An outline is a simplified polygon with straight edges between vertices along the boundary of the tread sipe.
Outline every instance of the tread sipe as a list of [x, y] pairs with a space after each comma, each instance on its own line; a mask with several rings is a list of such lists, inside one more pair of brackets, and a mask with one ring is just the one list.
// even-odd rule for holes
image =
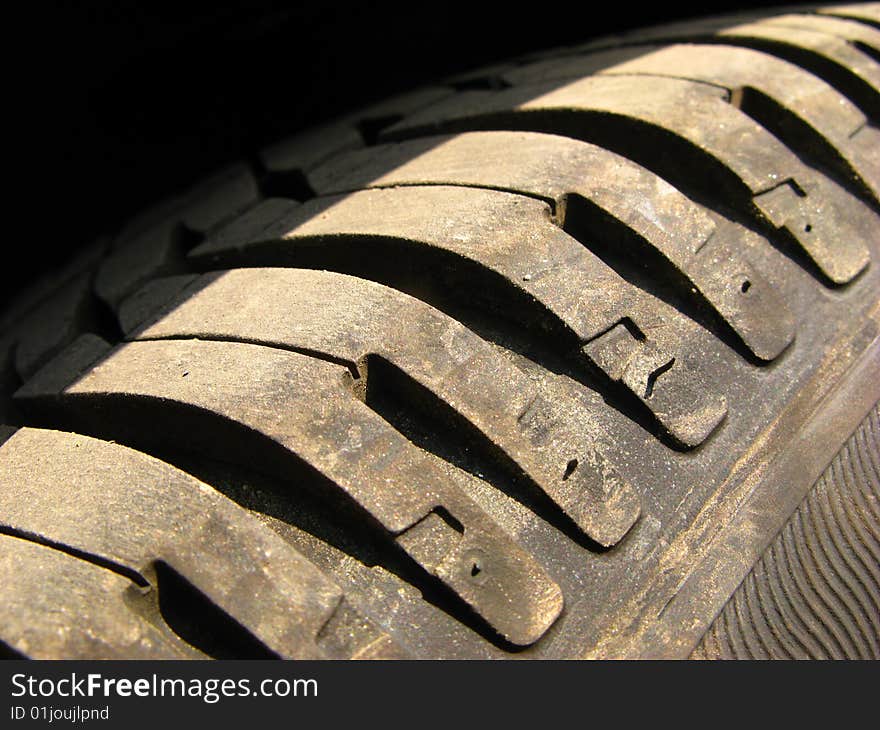
[[428, 87], [263, 149], [156, 206], [37, 284], [0, 317], [0, 424], [0, 654], [38, 658], [637, 658], [879, 658], [880, 642], [880, 3], [663, 26], [516, 60]]

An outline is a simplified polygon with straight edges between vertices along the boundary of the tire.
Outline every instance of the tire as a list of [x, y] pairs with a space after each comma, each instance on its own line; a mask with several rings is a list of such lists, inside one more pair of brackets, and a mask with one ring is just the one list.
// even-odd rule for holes
[[286, 657], [295, 658], [879, 658], [880, 648], [880, 4], [866, 3], [756, 18], [720, 19], [651, 29], [518, 60], [437, 84], [279, 143], [152, 209], [28, 292], [0, 319], [0, 568], [0, 652], [40, 658]]

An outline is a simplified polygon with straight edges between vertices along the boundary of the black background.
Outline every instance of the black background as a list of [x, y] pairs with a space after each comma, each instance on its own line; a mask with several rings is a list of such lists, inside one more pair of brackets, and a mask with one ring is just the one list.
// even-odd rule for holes
[[7, 123], [3, 239], [3, 271], [0, 306], [35, 276], [99, 234], [109, 232], [142, 207], [198, 179], [213, 168], [257, 149], [260, 145], [353, 108], [440, 77], [525, 52], [587, 40], [592, 37], [638, 26], [761, 6], [744, 0], [698, 5], [693, 0], [643, 4], [628, 2], [447, 3], [442, 1], [405, 3], [252, 1], [194, 6], [126, 0], [93, 2], [30, 3], [4, 17], [4, 116]]

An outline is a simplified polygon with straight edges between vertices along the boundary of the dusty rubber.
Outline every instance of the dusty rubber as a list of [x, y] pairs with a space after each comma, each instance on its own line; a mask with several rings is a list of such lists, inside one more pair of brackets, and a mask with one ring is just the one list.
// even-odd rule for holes
[[880, 264], [880, 4], [868, 3], [655, 28], [513, 61], [440, 83], [271, 146], [153, 208], [37, 285], [0, 317], [0, 516], [0, 576], [9, 596], [0, 606], [0, 653], [38, 658], [280, 657], [285, 658], [877, 658], [880, 653]]

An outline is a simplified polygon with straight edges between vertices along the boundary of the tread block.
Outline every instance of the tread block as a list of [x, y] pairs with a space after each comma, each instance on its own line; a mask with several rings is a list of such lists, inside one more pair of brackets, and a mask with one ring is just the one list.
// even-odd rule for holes
[[332, 123], [308, 130], [293, 137], [281, 140], [262, 149], [259, 154], [260, 163], [270, 175], [304, 174], [335, 154], [364, 146], [365, 136], [370, 137], [381, 128], [453, 93], [453, 89], [437, 86], [428, 86], [409, 93], [399, 95], [359, 110]]
[[265, 147], [259, 153], [260, 162], [269, 175], [308, 171], [335, 154], [362, 146], [363, 141], [357, 129], [347, 121], [343, 121], [309, 130], [290, 138], [283, 139]]
[[[371, 388], [370, 358], [379, 357], [400, 369], [477, 429], [509, 458], [592, 539], [607, 547], [621, 540], [639, 514], [638, 498], [611, 459], [612, 439], [595, 416], [546, 386], [542, 388], [465, 327], [418, 300], [375, 283], [335, 273], [284, 269], [249, 269], [226, 272], [218, 277], [208, 276], [170, 303], [162, 319], [131, 334], [132, 339], [193, 338], [252, 342], [312, 353], [359, 368], [368, 381], [360, 388]], [[575, 473], [567, 474], [567, 464], [584, 464]], [[329, 302], [325, 293], [332, 290], [335, 294]]]
[[120, 445], [68, 433], [22, 427], [0, 448], [0, 520], [4, 529], [122, 566], [155, 587], [156, 562], [167, 564], [276, 653], [286, 657], [319, 658], [325, 656], [314, 642], [342, 602], [342, 591], [319, 570], [255, 518], [206, 485], [160, 461]]
[[[505, 290], [539, 308], [535, 315], [574, 335], [574, 344], [589, 342], [626, 318], [639, 327], [639, 339], [651, 347], [655, 340], [677, 360], [651, 399], [640, 389], [631, 391], [676, 443], [690, 448], [702, 442], [720, 423], [726, 412], [726, 401], [700, 378], [696, 365], [700, 357], [687, 351], [694, 346], [681, 341], [674, 325], [681, 315], [627, 283], [609, 266], [553, 223], [547, 203], [497, 191], [438, 186], [363, 191], [348, 196], [317, 199], [302, 206], [285, 206], [282, 200], [256, 208], [227, 230], [222, 230], [191, 252], [197, 264], [207, 265], [269, 262], [298, 266], [330, 244], [352, 255], [369, 256], [371, 243], [393, 240], [414, 256], [438, 256], [502, 281]], [[496, 234], [498, 220], [506, 221], [504, 237]], [[310, 267], [327, 268], [319, 258]], [[432, 210], [429, 219], [420, 211]]]
[[43, 275], [13, 299], [0, 315], [0, 332], [6, 334], [15, 329], [17, 324], [40, 304], [56, 294], [59, 288], [85, 272], [94, 271], [105, 254], [110, 241], [105, 238], [99, 238], [75, 253], [72, 258], [57, 268]]
[[[552, 625], [562, 609], [562, 592], [538, 563], [465, 494], [470, 477], [417, 448], [359, 400], [347, 384], [351, 377], [346, 367], [285, 350], [242, 343], [179, 340], [132, 342], [116, 349], [88, 372], [60, 386], [68, 364], [51, 364], [15, 394], [20, 404], [37, 412], [66, 413], [79, 427], [94, 433], [111, 428], [114, 434], [140, 433], [142, 438], [172, 446], [185, 431], [192, 448], [228, 459], [242, 458], [248, 464], [261, 452], [260, 463], [280, 477], [289, 480], [292, 468], [313, 475], [328, 496], [358, 507], [419, 563], [419, 533], [402, 538], [431, 512], [443, 511], [460, 527], [457, 541], [442, 564], [420, 563], [511, 644], [531, 645]], [[478, 582], [470, 575], [472, 553], [484, 554], [487, 566]], [[208, 516], [214, 506], [197, 512]]]
[[8, 403], [4, 402], [21, 380], [27, 378], [84, 331], [90, 329], [103, 329], [100, 319], [99, 305], [92, 292], [92, 281], [101, 256], [105, 252], [107, 241], [100, 239], [76, 254], [73, 259], [44, 276], [9, 306], [0, 324], [0, 421], [8, 415]]
[[869, 126], [864, 114], [838, 91], [817, 77], [786, 61], [753, 49], [702, 44], [681, 44], [645, 54], [635, 59], [604, 69], [601, 73], [660, 75], [705, 82], [725, 86], [735, 99], [741, 98], [744, 90], [761, 94], [810, 129], [826, 145], [837, 151], [839, 159], [831, 160], [846, 176], [858, 178], [876, 200], [880, 200], [880, 135], [876, 127]]
[[180, 221], [188, 230], [204, 236], [210, 229], [234, 216], [257, 201], [260, 195], [256, 179], [250, 168], [245, 163], [236, 163], [220, 170], [191, 188], [188, 192], [180, 216]]
[[524, 64], [505, 73], [503, 78], [511, 86], [540, 84], [561, 79], [578, 78], [599, 73], [606, 69], [615, 67], [664, 47], [654, 44], [626, 46], [596, 50], [589, 53], [547, 58]]
[[17, 344], [15, 351], [15, 368], [21, 378], [26, 379], [50, 358], [81, 334], [92, 308], [91, 274], [85, 273], [75, 277], [61, 286], [15, 326]]
[[99, 297], [114, 309], [138, 287], [155, 277], [186, 271], [185, 254], [188, 240], [193, 237], [201, 239], [214, 227], [234, 217], [258, 200], [260, 195], [255, 177], [246, 165], [238, 163], [221, 170], [175, 199], [165, 201], [133, 221], [115, 240], [110, 255], [103, 261], [96, 278], [95, 289]]
[[720, 31], [716, 37], [718, 42], [747, 45], [780, 56], [817, 74], [846, 94], [875, 124], [880, 123], [880, 64], [866, 52], [846, 39], [834, 34], [809, 28], [762, 21], [733, 26]]
[[27, 379], [45, 363], [86, 330], [101, 328], [97, 306], [92, 290], [92, 272], [85, 271], [57, 284], [53, 292], [11, 322], [4, 332], [0, 346], [0, 371], [4, 372], [3, 381], [9, 380], [10, 374], [5, 371], [7, 367], [12, 369], [12, 379]]
[[359, 129], [363, 139], [369, 143], [382, 128], [454, 93], [453, 88], [442, 86], [423, 86], [423, 87], [391, 97], [361, 109], [349, 116], [350, 121]]
[[836, 5], [820, 8], [817, 12], [823, 15], [828, 15], [857, 20], [871, 24], [876, 27], [880, 27], [880, 3], [871, 2], [846, 5]]
[[[774, 291], [748, 259], [748, 247], [761, 244], [760, 238], [744, 228], [709, 213], [649, 171], [603, 148], [563, 137], [533, 133], [479, 132], [450, 137], [415, 141], [376, 147], [341, 156], [314, 171], [311, 177], [314, 188], [324, 195], [362, 188], [436, 184], [486, 187], [529, 195], [553, 202], [558, 223], [563, 224], [570, 196], [580, 196], [595, 207], [599, 217], [608, 216], [626, 228], [634, 240], [616, 240], [610, 244], [632, 248], [631, 257], [639, 258], [645, 244], [674, 268], [681, 296], [698, 299], [697, 306], [709, 306], [726, 322], [756, 358], [769, 361], [776, 358], [794, 338], [794, 321], [780, 293]], [[742, 284], [748, 281], [748, 296], [743, 296]]]
[[835, 36], [852, 43], [857, 41], [880, 52], [880, 30], [875, 29], [858, 22], [848, 19], [811, 14], [784, 14], [764, 19], [763, 23], [770, 25], [807, 30]]
[[195, 273], [165, 277], [152, 280], [124, 300], [120, 305], [118, 315], [119, 323], [123, 332], [129, 332], [152, 315], [157, 301], [162, 302], [171, 298], [186, 288], [199, 277]]
[[123, 576], [60, 551], [23, 539], [0, 533], [0, 579], [4, 588], [4, 599], [0, 604], [0, 641], [26, 657], [37, 659], [77, 658], [84, 659], [171, 659], [204, 658], [201, 654], [179, 640], [175, 635], [152, 624], [145, 615], [132, 610], [127, 599], [133, 584]]
[[518, 66], [517, 62], [501, 62], [456, 74], [446, 77], [443, 81], [443, 86], [449, 86], [459, 91], [471, 88], [501, 88], [506, 85], [503, 79], [504, 74]]
[[112, 251], [100, 266], [95, 281], [95, 293], [105, 302], [114, 309], [135, 289], [150, 279], [159, 275], [176, 273], [182, 268], [183, 254], [182, 238], [180, 222], [176, 215], [169, 215], [154, 225], [116, 243]]
[[[388, 130], [389, 138], [405, 138], [446, 131], [505, 127], [559, 133], [600, 143], [636, 159], [689, 193], [697, 186], [718, 205], [730, 205], [804, 253], [825, 277], [837, 285], [849, 282], [869, 264], [868, 241], [876, 240], [880, 226], [871, 210], [817, 170], [806, 166], [769, 132], [727, 102], [724, 89], [677, 79], [602, 75], [560, 86], [521, 87], [497, 93], [474, 92], [446, 105], [442, 103]], [[800, 200], [780, 211], [770, 210], [757, 197], [790, 181]]]

